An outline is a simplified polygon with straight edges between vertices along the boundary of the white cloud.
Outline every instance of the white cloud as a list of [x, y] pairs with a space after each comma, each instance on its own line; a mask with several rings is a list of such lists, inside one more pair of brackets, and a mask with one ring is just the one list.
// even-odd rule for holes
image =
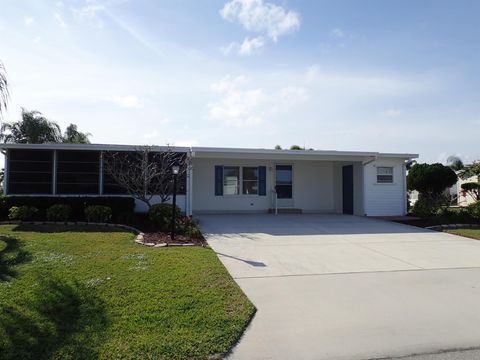
[[134, 95], [127, 95], [125, 96], [118, 96], [108, 97], [107, 100], [121, 107], [126, 108], [139, 108], [143, 107], [143, 105], [139, 99]]
[[341, 39], [346, 37], [346, 35], [345, 31], [339, 28], [335, 28], [331, 30], [329, 34], [330, 36], [331, 37], [337, 39]]
[[208, 105], [208, 112], [209, 118], [223, 122], [225, 125], [240, 128], [257, 126], [270, 120], [280, 114], [283, 114], [297, 104], [308, 100], [308, 91], [305, 87], [299, 86], [285, 86], [281, 87], [269, 86], [265, 87], [252, 85], [252, 80], [242, 75], [237, 77], [227, 76], [210, 86], [214, 92], [221, 96], [218, 100]]
[[395, 117], [399, 116], [402, 112], [401, 110], [397, 109], [387, 109], [380, 114], [387, 117]]
[[183, 139], [185, 140], [181, 140], [173, 142], [173, 146], [184, 147], [190, 147], [198, 145], [198, 141], [194, 139]]
[[235, 127], [253, 126], [258, 124], [263, 121], [264, 106], [267, 104], [267, 96], [262, 88], [258, 88], [246, 89], [244, 85], [247, 81], [247, 77], [241, 76], [234, 78], [227, 76], [218, 82], [212, 85], [212, 89], [221, 95], [221, 99], [208, 105], [208, 114], [211, 119], [222, 121], [227, 125]]
[[267, 3], [262, 0], [231, 0], [224, 5], [220, 12], [221, 16], [226, 20], [232, 22], [237, 22], [243, 26], [246, 30], [263, 34], [265, 34], [274, 41], [276, 42], [280, 36], [296, 31], [300, 26], [301, 21], [298, 13], [294, 11], [285, 9], [284, 7], [269, 3]]
[[25, 18], [24, 16], [24, 20], [25, 26], [29, 27], [33, 25], [35, 21], [34, 17], [30, 16], [26, 16]]
[[253, 54], [259, 51], [265, 44], [265, 38], [261, 37], [250, 38], [246, 37], [242, 43], [233, 42], [226, 46], [221, 49], [224, 55], [228, 55], [233, 52], [235, 52], [240, 55], [244, 56], [248, 56]]
[[63, 17], [59, 12], [55, 12], [54, 15], [54, 17], [58, 23], [60, 27], [65, 28], [67, 28], [67, 25], [63, 18]]
[[83, 7], [77, 8], [72, 8], [72, 12], [77, 19], [89, 22], [92, 26], [99, 28], [103, 28], [104, 24], [99, 14], [100, 13], [105, 10], [105, 6], [101, 4], [93, 3], [89, 3]]

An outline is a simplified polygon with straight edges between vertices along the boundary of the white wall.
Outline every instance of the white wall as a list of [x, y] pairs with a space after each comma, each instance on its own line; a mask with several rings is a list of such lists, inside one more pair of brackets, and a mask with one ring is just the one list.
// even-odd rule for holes
[[[365, 215], [370, 216], [397, 216], [406, 214], [406, 196], [405, 185], [406, 181], [405, 174], [405, 167], [403, 159], [389, 158], [382, 158], [364, 166], [364, 189]], [[377, 166], [393, 167], [393, 183], [377, 183]]]
[[[205, 212], [266, 212], [269, 208], [273, 207], [272, 190], [275, 180], [275, 161], [267, 160], [212, 159], [205, 159], [193, 158], [193, 211], [198, 213]], [[305, 212], [334, 212], [333, 177], [333, 163], [329, 161], [291, 161], [279, 163], [293, 165], [293, 207], [301, 209]], [[215, 181], [214, 170], [215, 165], [262, 166], [267, 166], [266, 186], [267, 190], [266, 196], [248, 195], [238, 195], [214, 196]]]

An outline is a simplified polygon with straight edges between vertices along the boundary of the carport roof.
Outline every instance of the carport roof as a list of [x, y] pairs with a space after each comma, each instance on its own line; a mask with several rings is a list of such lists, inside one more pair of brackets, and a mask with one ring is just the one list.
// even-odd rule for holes
[[418, 154], [400, 153], [388, 153], [372, 152], [350, 151], [322, 150], [287, 150], [244, 148], [225, 148], [203, 147], [192, 147], [193, 157], [204, 158], [254, 158], [289, 159], [302, 159], [321, 160], [325, 159], [348, 160], [360, 160], [380, 158], [396, 158], [408, 160], [418, 157]]

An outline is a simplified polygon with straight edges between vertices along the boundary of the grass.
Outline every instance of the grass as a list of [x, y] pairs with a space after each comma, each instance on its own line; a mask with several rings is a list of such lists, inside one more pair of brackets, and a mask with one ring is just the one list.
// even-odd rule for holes
[[480, 240], [480, 229], [465, 228], [461, 228], [459, 229], [452, 229], [444, 230], [447, 232], [453, 234], [471, 238]]
[[148, 248], [133, 243], [133, 234], [123, 231], [101, 228], [40, 225], [0, 225], [0, 359], [202, 359], [226, 353], [239, 337], [255, 310], [253, 306], [228, 274], [211, 249], [199, 247]]

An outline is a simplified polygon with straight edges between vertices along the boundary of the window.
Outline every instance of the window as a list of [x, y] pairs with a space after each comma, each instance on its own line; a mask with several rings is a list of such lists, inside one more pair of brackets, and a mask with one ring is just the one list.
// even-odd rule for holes
[[377, 167], [377, 183], [393, 183], [393, 167]]
[[240, 181], [239, 183], [240, 175], [240, 168], [232, 166], [225, 166], [223, 169], [223, 195], [239, 195], [239, 189]]
[[278, 199], [292, 199], [292, 174], [293, 170], [291, 165], [277, 165], [276, 168], [276, 187], [275, 187]]
[[243, 174], [242, 179], [242, 193], [248, 195], [257, 195], [258, 193], [259, 178], [258, 175], [258, 167], [243, 167], [242, 170]]

